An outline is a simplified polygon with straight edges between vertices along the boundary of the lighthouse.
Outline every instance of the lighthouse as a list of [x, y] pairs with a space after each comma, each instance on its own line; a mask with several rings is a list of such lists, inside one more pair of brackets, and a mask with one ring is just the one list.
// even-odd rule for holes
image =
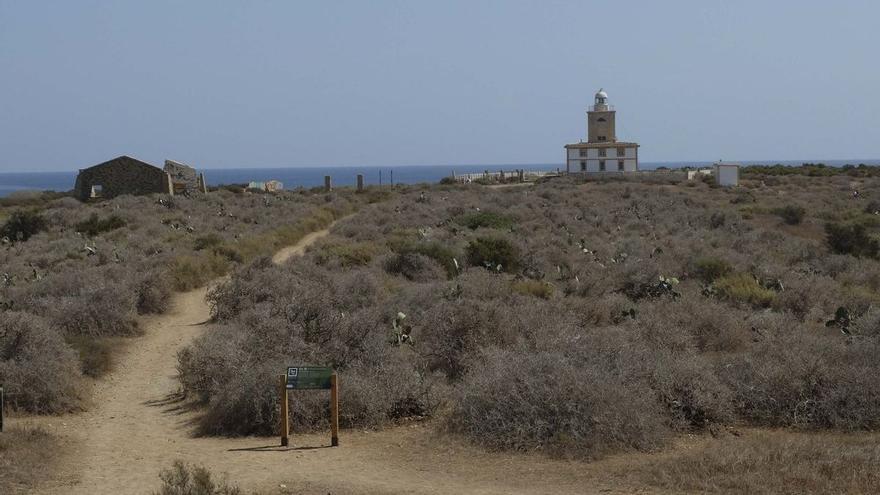
[[610, 105], [607, 93], [601, 87], [594, 97], [594, 104], [587, 109], [587, 140], [578, 143], [565, 145], [566, 155], [566, 168], [569, 173], [614, 172], [633, 172], [638, 171], [638, 144], [634, 142], [618, 141], [616, 133], [616, 111], [613, 105]]

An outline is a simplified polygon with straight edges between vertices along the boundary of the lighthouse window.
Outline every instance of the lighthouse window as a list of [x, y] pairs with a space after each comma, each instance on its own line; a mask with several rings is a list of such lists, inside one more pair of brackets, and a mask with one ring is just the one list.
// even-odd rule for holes
[[599, 170], [603, 172], [606, 171], [606, 167], [604, 159], [599, 162]]
[[606, 119], [603, 117], [601, 117], [597, 119], [597, 122], [606, 122]]
[[624, 161], [618, 161], [618, 171], [624, 171]]
[[582, 160], [581, 162], [580, 160], [580, 167], [581, 171], [586, 171], [587, 164], [586, 161]]
[[582, 157], [586, 157], [587, 155], [587, 150], [585, 149], [580, 149], [579, 152], [579, 156]]
[[600, 148], [598, 151], [598, 153], [600, 157], [604, 157], [607, 156], [607, 150], [604, 148]]
[[597, 136], [598, 141], [606, 141], [606, 136]]
[[620, 156], [625, 156], [626, 152], [626, 149], [622, 147], [618, 148], [617, 149], [617, 155]]

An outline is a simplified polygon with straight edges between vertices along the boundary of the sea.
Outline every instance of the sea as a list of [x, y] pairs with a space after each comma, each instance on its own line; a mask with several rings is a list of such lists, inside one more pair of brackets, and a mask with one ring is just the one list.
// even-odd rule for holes
[[[414, 165], [389, 167], [369, 166], [257, 168], [200, 169], [203, 173], [209, 186], [278, 180], [283, 183], [285, 189], [306, 188], [324, 185], [324, 176], [331, 175], [334, 186], [354, 186], [358, 174], [363, 174], [367, 185], [433, 183], [439, 182], [443, 177], [459, 174], [518, 170], [535, 171], [552, 171], [565, 167], [560, 163], [546, 164], [444, 165]], [[19, 191], [69, 191], [73, 189], [77, 170], [56, 172], [0, 172], [0, 198]], [[771, 165], [778, 164], [796, 166], [805, 163], [823, 163], [829, 166], [842, 166], [848, 164], [880, 165], [880, 159], [850, 159], [846, 160], [771, 160], [738, 162], [744, 165]], [[712, 162], [641, 162], [638, 167], [643, 170], [651, 170], [661, 167], [673, 168], [710, 166]]]

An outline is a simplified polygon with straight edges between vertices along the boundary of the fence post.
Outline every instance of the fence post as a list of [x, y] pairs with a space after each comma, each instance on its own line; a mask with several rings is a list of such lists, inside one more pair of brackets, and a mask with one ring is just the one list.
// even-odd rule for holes
[[4, 431], [3, 430], [3, 419], [4, 405], [4, 390], [3, 385], [0, 385], [0, 432]]
[[364, 177], [362, 174], [358, 174], [357, 177], [357, 191], [361, 193], [364, 189]]
[[333, 372], [330, 379], [331, 387], [331, 396], [330, 400], [331, 412], [331, 446], [335, 447], [339, 445], [338, 432], [338, 380], [336, 372]]
[[325, 192], [330, 192], [332, 189], [331, 176], [327, 174], [324, 178], [324, 188]]
[[288, 402], [287, 379], [286, 375], [282, 374], [280, 377], [280, 399], [281, 403], [280, 412], [280, 426], [281, 446], [285, 447], [289, 445], [289, 415]]

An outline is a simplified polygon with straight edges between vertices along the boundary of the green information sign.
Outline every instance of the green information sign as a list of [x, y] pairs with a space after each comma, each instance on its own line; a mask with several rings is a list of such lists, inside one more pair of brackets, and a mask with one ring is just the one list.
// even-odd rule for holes
[[287, 377], [286, 388], [298, 390], [311, 389], [331, 389], [331, 376], [333, 373], [333, 369], [329, 367], [320, 367], [301, 366], [297, 367], [287, 367]]

